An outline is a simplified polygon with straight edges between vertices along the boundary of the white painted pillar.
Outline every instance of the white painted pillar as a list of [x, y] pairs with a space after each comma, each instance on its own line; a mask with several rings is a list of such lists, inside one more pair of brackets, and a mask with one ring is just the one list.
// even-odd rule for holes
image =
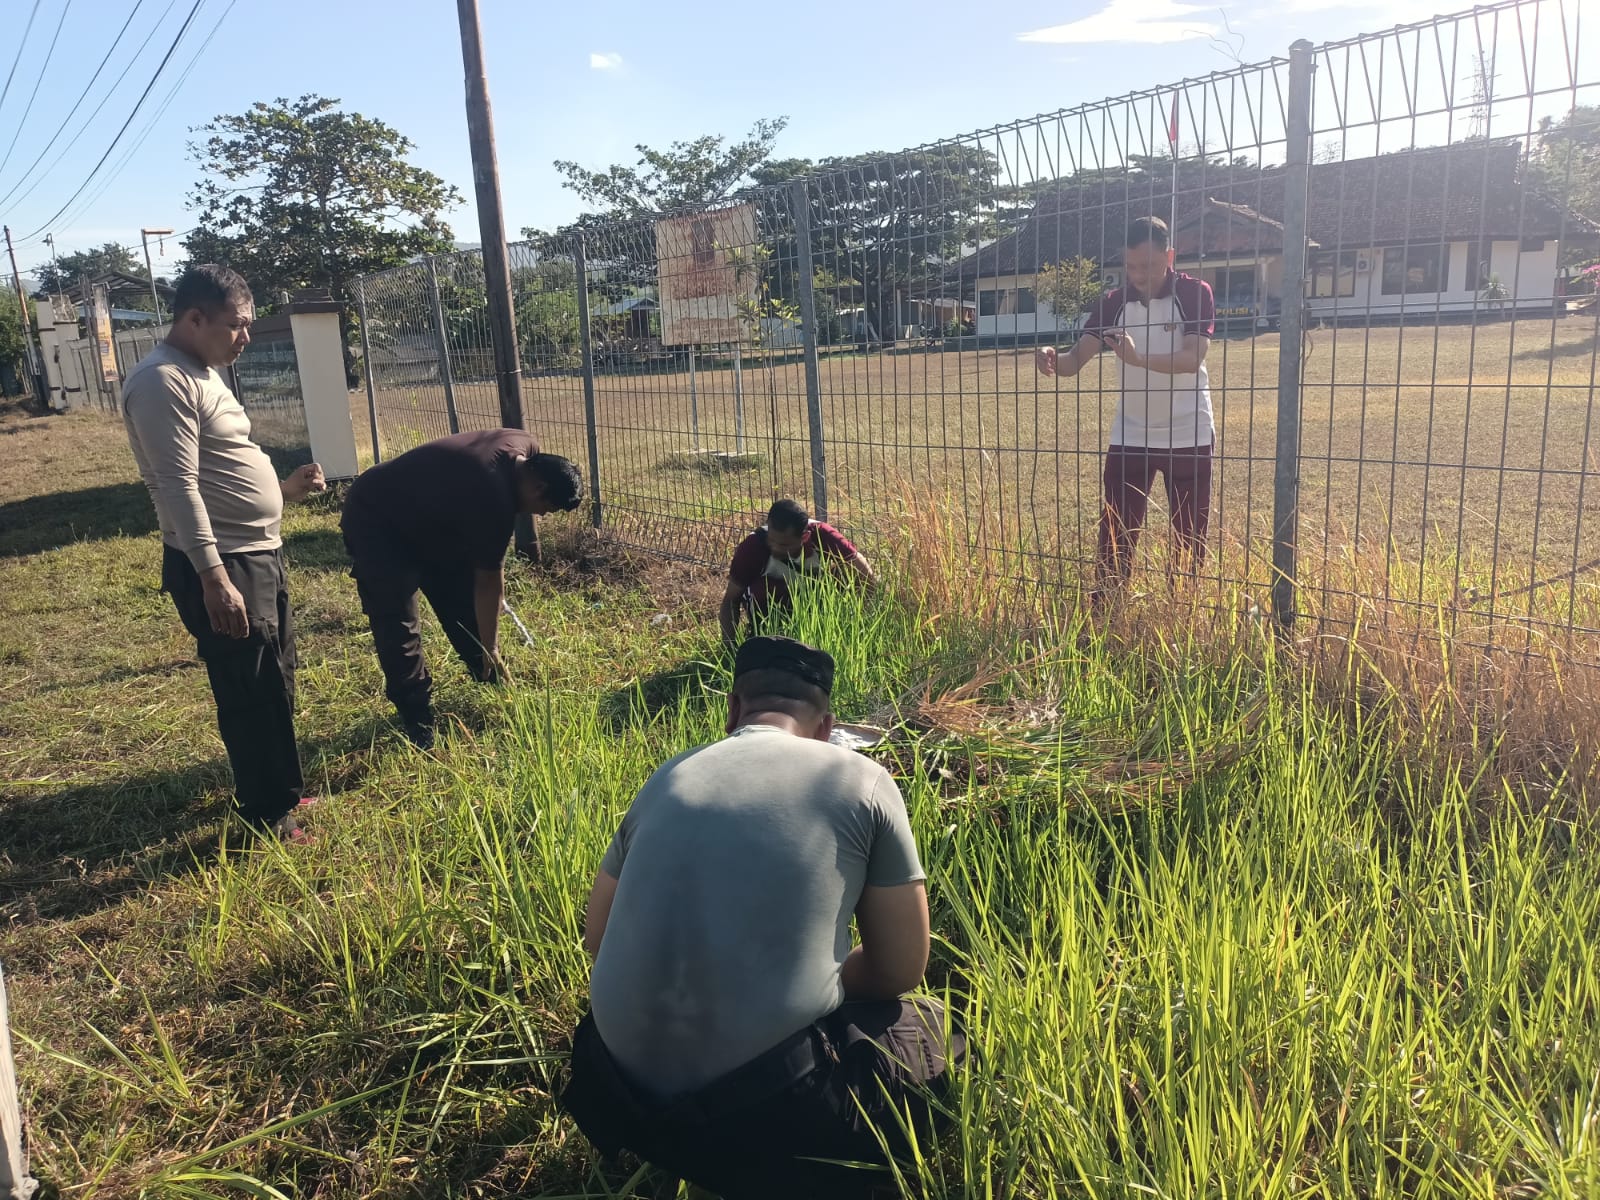
[[50, 411], [63, 411], [68, 407], [63, 373], [59, 361], [59, 344], [67, 337], [76, 338], [78, 331], [75, 311], [70, 326], [57, 327], [57, 320], [52, 299], [34, 300], [35, 325], [39, 334], [42, 363], [48, 395], [46, 399]]
[[359, 471], [345, 370], [340, 327], [340, 304], [330, 298], [310, 297], [291, 302], [289, 313], [311, 451], [329, 481], [354, 478]]

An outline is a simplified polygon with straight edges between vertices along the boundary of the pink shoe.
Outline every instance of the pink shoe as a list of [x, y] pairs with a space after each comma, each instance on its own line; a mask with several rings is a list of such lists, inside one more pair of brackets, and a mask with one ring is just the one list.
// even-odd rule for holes
[[297, 809], [306, 809], [316, 805], [321, 802], [321, 797], [315, 796], [301, 797], [297, 805]]

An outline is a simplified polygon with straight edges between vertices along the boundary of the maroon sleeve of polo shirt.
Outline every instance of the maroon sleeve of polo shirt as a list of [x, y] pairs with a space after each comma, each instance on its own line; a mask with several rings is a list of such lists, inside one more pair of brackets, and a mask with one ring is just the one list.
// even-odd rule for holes
[[1090, 310], [1088, 318], [1080, 331], [1081, 335], [1098, 336], [1120, 327], [1125, 300], [1123, 288], [1113, 289], [1101, 296]]
[[770, 555], [764, 537], [758, 532], [748, 536], [736, 548], [730, 567], [730, 580], [747, 588], [752, 586], [764, 575]]
[[812, 530], [819, 554], [835, 557], [847, 561], [855, 557], [858, 552], [854, 544], [837, 529], [825, 522], [815, 521], [812, 526]]
[[1190, 275], [1178, 273], [1173, 281], [1173, 295], [1184, 318], [1184, 333], [1210, 338], [1214, 336], [1215, 326], [1215, 307], [1213, 291], [1210, 284]]

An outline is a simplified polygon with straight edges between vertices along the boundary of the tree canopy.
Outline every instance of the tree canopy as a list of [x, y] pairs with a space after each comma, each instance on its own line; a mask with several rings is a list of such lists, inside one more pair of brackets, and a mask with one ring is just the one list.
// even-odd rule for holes
[[269, 307], [283, 294], [320, 286], [344, 300], [353, 277], [454, 248], [444, 213], [461, 201], [459, 192], [436, 175], [406, 161], [414, 143], [384, 122], [338, 108], [339, 100], [310, 94], [293, 101], [258, 102], [243, 114], [219, 116], [196, 131], [210, 136], [189, 148], [203, 173], [188, 202], [199, 215], [199, 227], [184, 241], [191, 261], [219, 261], [243, 273], [255, 292], [259, 306]]
[[[74, 291], [84, 275], [92, 279], [112, 272], [121, 272], [143, 278], [146, 274], [146, 266], [139, 249], [116, 242], [107, 242], [98, 247], [61, 255], [52, 263], [35, 268], [39, 293], [52, 294]], [[147, 296], [143, 305], [131, 301], [137, 306], [149, 309], [152, 303]]]

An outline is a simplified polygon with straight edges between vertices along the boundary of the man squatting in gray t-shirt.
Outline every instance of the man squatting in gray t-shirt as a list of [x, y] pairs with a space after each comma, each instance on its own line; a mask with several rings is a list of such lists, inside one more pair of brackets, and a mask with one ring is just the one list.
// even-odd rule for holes
[[[899, 1154], [908, 1149], [896, 1113], [910, 1112], [921, 1137], [934, 1132], [930, 1090], [943, 1091], [950, 1063], [966, 1055], [960, 1034], [947, 1041], [943, 1008], [928, 997], [901, 998], [924, 977], [930, 938], [925, 879], [901, 794], [884, 768], [863, 756], [829, 744], [834, 663], [828, 654], [787, 638], [756, 636], [738, 649], [724, 740], [688, 751], [658, 769], [639, 792], [604, 857], [589, 900], [584, 941], [594, 959], [590, 1011], [574, 1034], [571, 1082], [561, 1101], [603, 1155], [625, 1149], [723, 1196], [865, 1196], [882, 1175], [813, 1161], [884, 1162], [877, 1133]], [[850, 929], [853, 914], [862, 940], [852, 948]]]
[[249, 344], [254, 302], [245, 280], [228, 268], [207, 264], [189, 267], [176, 284], [170, 333], [129, 374], [122, 391], [125, 427], [141, 474], [155, 503], [164, 545], [161, 580], [206, 665], [217, 709], [219, 730], [232, 766], [237, 806], [251, 828], [291, 841], [304, 840], [294, 816], [304, 794], [293, 720], [296, 655], [280, 532], [283, 504], [325, 489], [322, 467], [308, 463], [280, 482], [268, 456], [252, 441], [249, 418], [216, 369], [233, 363]]

